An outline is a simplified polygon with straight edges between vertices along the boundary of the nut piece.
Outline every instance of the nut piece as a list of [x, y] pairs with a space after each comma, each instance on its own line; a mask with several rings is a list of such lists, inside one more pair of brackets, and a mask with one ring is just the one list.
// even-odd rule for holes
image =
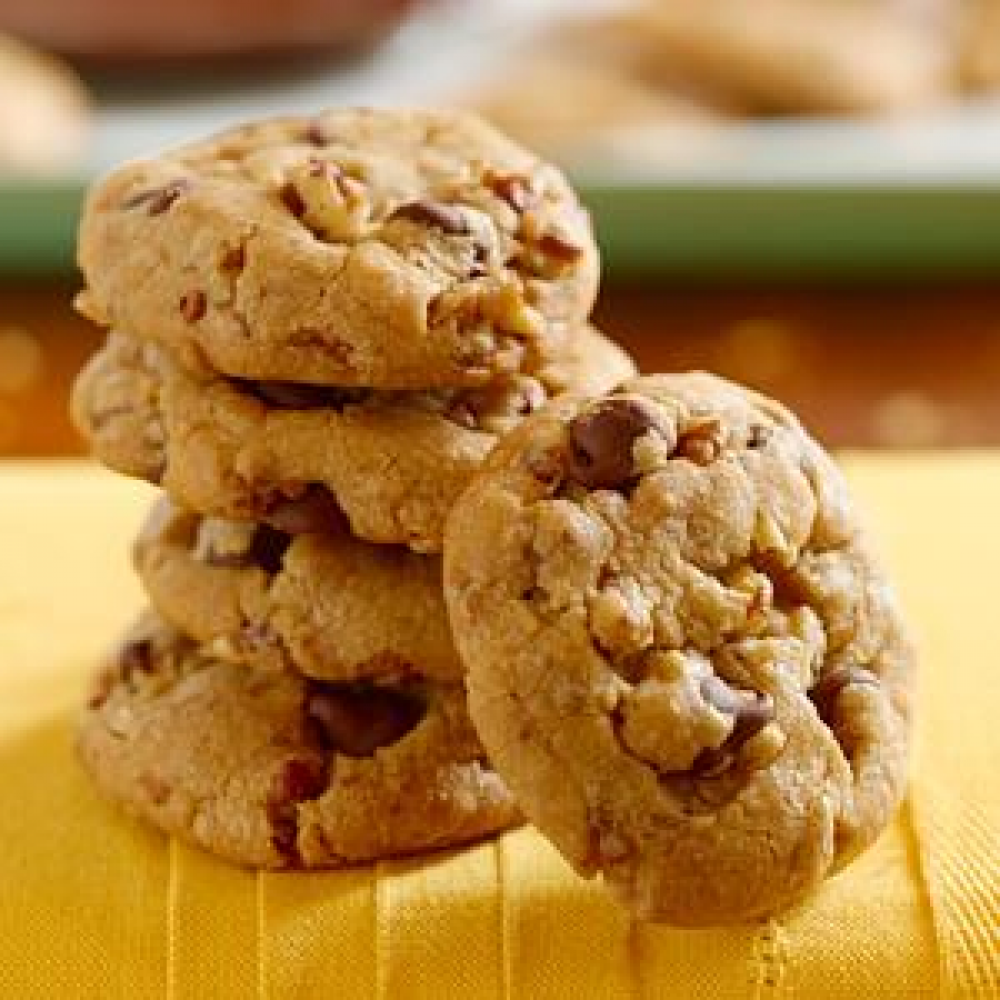
[[578, 415], [569, 425], [570, 453], [569, 476], [582, 485], [594, 489], [620, 489], [628, 487], [639, 474], [633, 450], [636, 442], [652, 432], [672, 443], [673, 432], [653, 405], [637, 397], [619, 396], [598, 401]]
[[469, 390], [456, 394], [449, 404], [445, 412], [446, 417], [461, 426], [491, 433], [501, 434], [511, 429], [524, 417], [541, 407], [548, 397], [545, 389], [538, 380], [529, 376], [518, 376], [498, 379], [479, 389]]
[[307, 716], [319, 726], [325, 741], [332, 751], [352, 757], [369, 757], [380, 747], [391, 745], [399, 740], [416, 726], [424, 715], [425, 707], [416, 697], [394, 691], [369, 687], [339, 688], [314, 682], [306, 704]]
[[532, 189], [530, 181], [526, 178], [515, 174], [499, 174], [492, 171], [487, 171], [483, 179], [485, 184], [494, 195], [506, 203], [518, 216], [536, 205], [538, 201], [538, 197]]
[[808, 693], [808, 695], [821, 719], [828, 725], [832, 722], [837, 710], [837, 704], [844, 690], [850, 686], [861, 685], [876, 689], [880, 686], [878, 679], [869, 671], [859, 667], [842, 666], [821, 677]]
[[290, 169], [287, 184], [280, 189], [280, 197], [292, 213], [319, 237], [325, 240], [350, 242], [361, 238], [367, 231], [370, 218], [371, 206], [365, 185], [347, 174], [334, 162], [314, 157]]
[[710, 417], [694, 423], [685, 429], [677, 442], [676, 455], [689, 460], [700, 466], [706, 466], [718, 458], [722, 450], [722, 423], [716, 418]]

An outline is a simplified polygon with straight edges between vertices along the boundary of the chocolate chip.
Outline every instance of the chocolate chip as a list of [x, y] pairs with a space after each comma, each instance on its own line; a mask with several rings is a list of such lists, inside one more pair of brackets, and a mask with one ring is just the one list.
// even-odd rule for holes
[[145, 190], [131, 196], [122, 203], [122, 208], [129, 210], [140, 207], [146, 206], [148, 216], [157, 216], [169, 210], [177, 199], [191, 186], [187, 180], [177, 180], [163, 187]]
[[371, 395], [371, 390], [365, 389], [331, 387], [284, 381], [258, 381], [234, 378], [232, 381], [240, 388], [271, 406], [283, 409], [299, 409], [303, 410], [325, 408], [342, 410], [345, 406], [362, 402]]
[[746, 447], [749, 449], [756, 449], [764, 447], [772, 435], [771, 429], [764, 425], [760, 424], [753, 424], [749, 430]]
[[320, 122], [316, 121], [312, 121], [307, 126], [303, 134], [303, 139], [308, 143], [315, 146], [324, 146], [329, 143], [330, 137]]
[[118, 656], [118, 664], [121, 676], [126, 679], [138, 672], [147, 674], [153, 671], [154, 663], [154, 644], [151, 638], [126, 641], [120, 648]]
[[687, 459], [700, 466], [707, 466], [718, 458], [722, 450], [722, 424], [717, 418], [708, 418], [694, 424], [685, 429], [678, 439], [675, 455]]
[[230, 552], [218, 553], [210, 550], [204, 560], [209, 565], [217, 567], [240, 568], [251, 566], [257, 566], [272, 575], [278, 572], [281, 568], [283, 558], [292, 540], [292, 535], [279, 531], [267, 524], [261, 524], [256, 529], [248, 549], [243, 552], [234, 553]]
[[204, 317], [207, 307], [207, 299], [205, 293], [200, 290], [194, 290], [185, 294], [181, 297], [179, 307], [182, 315], [186, 322], [195, 323]]
[[296, 187], [290, 183], [285, 183], [280, 188], [278, 192], [279, 199], [287, 209], [295, 218], [300, 219], [305, 215], [307, 208], [305, 202]]
[[290, 535], [294, 535], [342, 530], [344, 521], [344, 515], [337, 501], [327, 488], [320, 484], [310, 484], [299, 494], [270, 501], [263, 519], [272, 527]]
[[703, 699], [722, 713], [734, 716], [734, 726], [725, 741], [718, 747], [704, 749], [694, 760], [691, 771], [697, 777], [714, 777], [731, 767], [742, 747], [774, 719], [774, 704], [770, 694], [755, 692], [742, 692], [732, 688], [717, 676], [711, 675], [703, 679], [700, 689]]
[[234, 247], [227, 248], [221, 258], [220, 262], [220, 266], [223, 271], [227, 273], [237, 273], [242, 271], [245, 265], [245, 247], [241, 244]]
[[863, 685], [872, 688], [879, 688], [879, 679], [869, 671], [856, 666], [842, 666], [820, 677], [819, 681], [807, 692], [821, 719], [829, 725], [836, 713], [838, 700], [846, 687], [857, 685]]
[[276, 850], [289, 861], [295, 862], [299, 859], [297, 845], [298, 828], [297, 815], [298, 804], [316, 797], [323, 792], [327, 784], [326, 769], [319, 760], [293, 757], [285, 761], [280, 771], [275, 774], [266, 807], [266, 812], [271, 829], [272, 843]]
[[394, 744], [413, 729], [423, 717], [425, 709], [421, 700], [408, 694], [372, 687], [336, 687], [315, 682], [306, 704], [307, 715], [320, 726], [326, 742], [332, 751], [351, 757], [370, 757], [378, 748]]
[[513, 174], [491, 175], [486, 178], [486, 184], [493, 194], [502, 200], [516, 213], [521, 214], [534, 205], [538, 200], [526, 178]]
[[569, 462], [569, 476], [586, 487], [597, 489], [606, 488], [620, 489], [628, 487], [637, 477], [632, 450], [635, 441], [650, 431], [656, 431], [666, 438], [667, 434], [660, 417], [653, 405], [637, 398], [623, 397], [608, 397], [590, 406], [572, 420], [569, 426], [570, 451]]
[[440, 202], [421, 199], [401, 205], [393, 211], [389, 217], [389, 222], [401, 219], [437, 228], [450, 235], [469, 235], [471, 231], [467, 220], [459, 208]]

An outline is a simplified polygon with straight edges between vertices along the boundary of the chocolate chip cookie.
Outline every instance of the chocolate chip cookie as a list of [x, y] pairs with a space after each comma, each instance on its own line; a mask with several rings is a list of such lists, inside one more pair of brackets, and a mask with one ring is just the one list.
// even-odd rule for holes
[[160, 615], [185, 634], [210, 645], [213, 655], [254, 667], [284, 667], [321, 680], [342, 681], [374, 679], [387, 684], [416, 674], [445, 682], [461, 681], [463, 670], [451, 636], [443, 599], [440, 558], [416, 554], [400, 546], [377, 546], [357, 540], [345, 531], [294, 535], [266, 525], [206, 518], [177, 507], [165, 497], [154, 507], [134, 547], [135, 566], [153, 606]]
[[790, 906], [877, 837], [901, 797], [905, 780], [914, 658], [889, 582], [873, 554], [837, 468], [789, 412], [769, 399], [707, 374], [640, 377], [596, 398], [561, 397], [524, 422], [500, 444], [448, 518], [444, 584], [456, 641], [468, 668], [470, 711], [484, 744], [527, 815], [583, 875], [599, 873], [640, 916], [691, 926], [752, 920]]
[[290, 534], [329, 529], [346, 516], [354, 535], [373, 542], [405, 544], [418, 551], [440, 551], [445, 514], [500, 435], [551, 396], [566, 389], [601, 391], [635, 371], [632, 363], [617, 346], [585, 326], [554, 360], [532, 374], [511, 374], [472, 389], [401, 391], [343, 388], [231, 378], [208, 368], [188, 369], [160, 345], [115, 333], [78, 377], [73, 400], [74, 419], [99, 459], [118, 471], [161, 484], [182, 506], [216, 517], [264, 522]]
[[220, 659], [151, 619], [138, 626], [96, 682], [78, 733], [78, 753], [95, 782], [106, 795], [160, 828], [237, 863], [260, 868], [307, 868], [330, 867], [460, 844], [512, 825], [518, 816], [510, 794], [488, 763], [468, 718], [462, 686], [413, 681], [387, 687], [330, 684], [309, 680], [284, 670], [250, 670]]
[[448, 111], [330, 110], [313, 118], [286, 117], [245, 125], [152, 159], [123, 166], [90, 192], [80, 228], [79, 259], [88, 286], [80, 308], [99, 324], [121, 327], [208, 362], [215, 370], [250, 379], [389, 388], [465, 387], [538, 364], [557, 350], [589, 314], [597, 289], [598, 257], [587, 217], [562, 175], [472, 115]]

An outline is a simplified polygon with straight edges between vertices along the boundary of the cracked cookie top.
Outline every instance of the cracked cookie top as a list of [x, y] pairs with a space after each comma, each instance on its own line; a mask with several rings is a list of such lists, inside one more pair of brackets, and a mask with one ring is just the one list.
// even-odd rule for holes
[[440, 684], [412, 678], [391, 684], [336, 684], [308, 679], [283, 669], [251, 669], [222, 659], [148, 615], [136, 625], [96, 680], [78, 731], [77, 748], [87, 769], [103, 792], [160, 828], [236, 862], [265, 869], [329, 867], [455, 845], [516, 823], [517, 813], [510, 794], [489, 765], [468, 716], [461, 684]]
[[445, 541], [445, 590], [457, 644], [468, 668], [471, 713], [486, 746], [528, 816], [583, 874], [599, 872], [643, 916], [692, 925], [748, 920], [785, 908], [870, 842], [886, 822], [903, 789], [913, 657], [889, 584], [872, 553], [839, 471], [788, 411], [773, 401], [708, 374], [639, 377], [600, 397], [563, 397], [543, 408], [502, 441], [449, 516]]
[[232, 376], [400, 389], [472, 385], [543, 362], [589, 314], [596, 292], [599, 262], [588, 219], [563, 175], [473, 116], [452, 111], [329, 110], [312, 118], [287, 117], [250, 124], [119, 169], [91, 190], [80, 229], [79, 258], [88, 286], [80, 298], [80, 309], [101, 325], [121, 325], [171, 345]]

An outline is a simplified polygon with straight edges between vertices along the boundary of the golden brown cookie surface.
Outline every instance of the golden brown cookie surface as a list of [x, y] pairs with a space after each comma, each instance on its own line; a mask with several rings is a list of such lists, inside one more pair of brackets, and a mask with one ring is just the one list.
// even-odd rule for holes
[[837, 468], [787, 411], [772, 401], [710, 375], [639, 377], [602, 397], [557, 399], [505, 438], [453, 510], [446, 533], [444, 585], [457, 645], [467, 664], [471, 714], [486, 747], [527, 815], [582, 874], [599, 873], [642, 916], [693, 926], [755, 919], [788, 907], [875, 838], [903, 793], [914, 659], [889, 584], [871, 552]]
[[91, 191], [80, 228], [79, 258], [88, 286], [80, 307], [99, 323], [131, 329], [228, 374], [256, 379], [392, 388], [478, 385], [499, 374], [538, 365], [554, 354], [590, 312], [597, 286], [598, 258], [586, 215], [561, 174], [471, 115], [426, 111], [352, 110], [329, 111], [312, 118], [281, 118], [245, 125], [152, 159], [123, 166]]
[[415, 682], [387, 686], [322, 684], [283, 670], [254, 670], [219, 659], [152, 619], [139, 625], [96, 682], [78, 731], [78, 749], [85, 767], [103, 793], [161, 829], [237, 863], [264, 868], [322, 868], [457, 845], [511, 825], [518, 818], [511, 796], [488, 763], [467, 715], [462, 686]]
[[500, 436], [551, 395], [572, 388], [599, 392], [635, 371], [631, 361], [618, 347], [591, 328], [582, 328], [552, 362], [533, 373], [504, 376], [485, 386], [461, 390], [381, 391], [228, 378], [210, 369], [187, 369], [161, 346], [115, 333], [79, 376], [73, 398], [75, 421], [99, 459], [119, 471], [161, 484], [182, 506], [213, 516], [268, 522], [291, 531], [320, 530], [346, 516], [353, 534], [372, 542], [405, 544], [418, 551], [439, 552], [444, 519], [453, 501]]
[[460, 682], [463, 670], [451, 636], [444, 605], [440, 558], [420, 555], [399, 546], [377, 546], [357, 540], [344, 531], [293, 535], [266, 525], [206, 518], [178, 508], [164, 497], [151, 512], [134, 548], [134, 563], [151, 602], [160, 615], [185, 634], [208, 644], [219, 658], [241, 663], [249, 668], [284, 667], [318, 679], [334, 681], [377, 680], [384, 682], [416, 675], [442, 682]]

